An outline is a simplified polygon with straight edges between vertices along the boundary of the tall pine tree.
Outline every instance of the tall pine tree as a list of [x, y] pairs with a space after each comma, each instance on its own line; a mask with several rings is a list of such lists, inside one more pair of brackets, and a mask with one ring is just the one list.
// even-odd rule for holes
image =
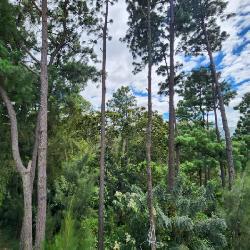
[[235, 171], [233, 157], [233, 152], [230, 131], [228, 124], [225, 108], [224, 98], [221, 85], [218, 79], [218, 72], [217, 72], [214, 58], [213, 53], [220, 50], [222, 46], [222, 43], [228, 36], [226, 32], [222, 32], [217, 22], [217, 18], [228, 18], [232, 15], [226, 15], [224, 14], [227, 3], [225, 0], [189, 0], [187, 5], [187, 3], [182, 4], [183, 9], [190, 13], [189, 22], [185, 24], [186, 30], [182, 37], [182, 48], [189, 54], [197, 55], [202, 54], [205, 52], [208, 54], [210, 62], [210, 66], [215, 86], [214, 90], [217, 92], [219, 101], [219, 107], [221, 114], [223, 127], [225, 135], [226, 145], [226, 150], [228, 167], [229, 183], [229, 189], [231, 189], [233, 182]]
[[[151, 166], [152, 133], [152, 67], [158, 62], [159, 52], [158, 50], [160, 41], [166, 35], [163, 28], [164, 16], [159, 14], [159, 11], [162, 7], [161, 2], [156, 0], [134, 1], [127, 0], [128, 5], [129, 19], [128, 23], [129, 27], [125, 39], [123, 40], [127, 42], [130, 49], [135, 60], [134, 64], [135, 66], [135, 73], [140, 72], [147, 64], [148, 80], [148, 84], [147, 88], [148, 94], [148, 117], [146, 137], [146, 149], [147, 171], [147, 184], [148, 204], [150, 228], [149, 230], [148, 239], [152, 249], [156, 249], [156, 245], [155, 218], [153, 200], [153, 190]], [[141, 59], [140, 62], [136, 61], [137, 57]]]

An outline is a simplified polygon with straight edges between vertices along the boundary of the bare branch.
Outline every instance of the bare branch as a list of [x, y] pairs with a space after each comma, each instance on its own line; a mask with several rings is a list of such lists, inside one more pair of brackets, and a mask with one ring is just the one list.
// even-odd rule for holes
[[26, 48], [23, 44], [22, 47], [25, 51], [36, 63], [40, 64], [40, 61]]
[[40, 16], [42, 15], [42, 11], [37, 4], [35, 0], [31, 0], [31, 1], [35, 8], [38, 12]]
[[21, 62], [22, 67], [23, 66], [32, 73], [36, 75], [38, 77], [40, 77], [40, 74], [39, 73], [35, 71], [24, 63], [25, 62]]
[[66, 41], [66, 35], [65, 35], [62, 40], [61, 43], [59, 43], [55, 50], [52, 52], [49, 63], [48, 65], [51, 66], [54, 62], [54, 60], [57, 55], [64, 46], [65, 46], [66, 42], [65, 39]]
[[17, 123], [16, 114], [12, 104], [6, 92], [0, 84], [0, 94], [7, 108], [8, 113], [11, 124], [11, 140], [13, 157], [15, 161], [17, 170], [20, 174], [22, 174], [27, 171], [23, 164], [20, 156], [18, 140], [18, 134]]

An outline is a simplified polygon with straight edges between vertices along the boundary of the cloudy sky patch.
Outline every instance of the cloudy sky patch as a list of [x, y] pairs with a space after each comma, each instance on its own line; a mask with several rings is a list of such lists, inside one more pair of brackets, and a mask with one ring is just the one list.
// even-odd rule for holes
[[[229, 0], [227, 12], [237, 14], [232, 18], [220, 24], [223, 30], [227, 31], [231, 36], [223, 43], [223, 47], [221, 52], [215, 54], [215, 60], [217, 64], [217, 69], [221, 71], [223, 79], [231, 83], [238, 93], [237, 97], [232, 101], [227, 109], [227, 113], [229, 125], [232, 129], [236, 126], [239, 116], [238, 112], [232, 108], [240, 102], [243, 95], [250, 90], [250, 8], [250, 0]], [[127, 24], [128, 14], [126, 10], [126, 5], [124, 0], [119, 0], [117, 4], [111, 7], [110, 12], [110, 17], [115, 22], [109, 26], [109, 32], [113, 39], [108, 43], [107, 52], [107, 70], [108, 74], [107, 81], [107, 99], [112, 98], [112, 93], [122, 86], [130, 86], [136, 96], [137, 100], [139, 106], [147, 106], [147, 73], [146, 69], [133, 76], [133, 60], [130, 52], [126, 44], [122, 43], [119, 39], [125, 36], [128, 27]], [[162, 97], [157, 94], [159, 90], [158, 83], [163, 79], [154, 72], [152, 80], [153, 108], [163, 115], [166, 120], [168, 116], [168, 102], [167, 97]], [[95, 109], [99, 109], [101, 102], [101, 91], [100, 84], [89, 83], [82, 94], [92, 104]], [[189, 71], [194, 68], [208, 64], [208, 57], [193, 57], [185, 58], [178, 54], [176, 60], [182, 62], [183, 66], [182, 70]], [[101, 59], [101, 52], [100, 47], [95, 50]], [[179, 100], [179, 96], [175, 96], [175, 104]]]

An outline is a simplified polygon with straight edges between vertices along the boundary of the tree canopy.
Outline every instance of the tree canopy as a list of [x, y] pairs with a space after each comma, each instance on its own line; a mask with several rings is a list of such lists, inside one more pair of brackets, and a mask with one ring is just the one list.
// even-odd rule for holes
[[[250, 195], [249, 149], [250, 145], [250, 93], [237, 92], [237, 88], [217, 65], [216, 57], [222, 50], [223, 43], [229, 36], [223, 29], [221, 23], [234, 15], [226, 12], [228, 2], [224, 0], [147, 0], [125, 1], [128, 18], [124, 37], [118, 37], [112, 24], [114, 5], [120, 7], [120, 1], [100, 0], [14, 1], [0, 0], [0, 9], [0, 249], [47, 250], [140, 249], [191, 249], [249, 249]], [[115, 86], [110, 75], [115, 74], [108, 66], [113, 58], [110, 44], [111, 36], [126, 44], [131, 55], [133, 73], [138, 74], [143, 84], [143, 92], [133, 87], [138, 83], [118, 77], [122, 84]], [[82, 95], [87, 86], [93, 87], [98, 85], [101, 98], [100, 103], [91, 103]], [[201, 55], [210, 59], [190, 70], [185, 69], [186, 61]], [[239, 117], [236, 129], [231, 128], [230, 110], [233, 102]], [[155, 98], [167, 101], [162, 113], [154, 107]], [[159, 82], [159, 89], [153, 89]], [[124, 71], [128, 62], [124, 61]], [[137, 100], [143, 98], [143, 104]]]

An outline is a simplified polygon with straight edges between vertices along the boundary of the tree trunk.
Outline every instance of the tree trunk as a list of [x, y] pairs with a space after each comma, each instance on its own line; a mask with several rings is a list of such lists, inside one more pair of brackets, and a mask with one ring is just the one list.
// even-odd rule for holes
[[[31, 202], [31, 208], [32, 206], [32, 199], [34, 183], [36, 169], [37, 159], [38, 150], [39, 132], [39, 113], [38, 111], [37, 124], [36, 123], [35, 139], [33, 148], [32, 159], [30, 177], [30, 184]], [[25, 232], [25, 227], [24, 220], [22, 223], [21, 234], [20, 249], [24, 249], [25, 237], [23, 236]], [[31, 210], [31, 215], [32, 213], [32, 208]]]
[[202, 169], [201, 166], [198, 172], [199, 178], [199, 185], [202, 186]]
[[170, 3], [170, 11], [171, 15], [170, 28], [170, 70], [169, 91], [169, 130], [168, 159], [168, 188], [169, 192], [172, 192], [174, 187], [175, 177], [175, 149], [174, 119], [174, 80], [175, 76], [174, 61], [174, 42], [175, 38], [174, 23], [174, 4], [173, 0], [171, 0]]
[[223, 165], [220, 161], [220, 165], [221, 177], [220, 175], [221, 179], [221, 183], [223, 188], [225, 188], [226, 184], [225, 177], [225, 170]]
[[128, 135], [126, 135], [125, 142], [125, 149], [124, 153], [125, 151], [124, 160], [125, 166], [127, 167], [129, 163], [128, 153], [128, 149], [129, 145]]
[[[220, 133], [218, 125], [218, 118], [217, 113], [216, 102], [214, 105], [214, 109], [215, 123], [216, 134], [218, 142], [222, 141], [220, 139]], [[215, 87], [213, 91], [217, 91], [215, 89]]]
[[230, 135], [230, 131], [228, 125], [225, 109], [224, 101], [223, 97], [220, 83], [219, 83], [212, 52], [211, 46], [209, 40], [208, 35], [204, 21], [203, 20], [202, 26], [206, 41], [207, 50], [210, 61], [211, 70], [214, 80], [216, 88], [218, 93], [219, 103], [222, 120], [223, 127], [225, 135], [226, 145], [226, 150], [228, 167], [229, 179], [229, 189], [231, 189], [234, 178], [235, 173], [233, 157], [233, 152], [231, 139]]
[[[179, 173], [180, 163], [180, 145], [176, 144], [175, 147], [176, 152], [175, 153], [175, 173], [177, 177]], [[174, 109], [174, 118], [175, 132], [175, 136], [178, 136], [178, 129], [177, 124], [176, 113]]]
[[205, 173], [204, 178], [205, 176], [204, 181], [204, 185], [207, 186], [208, 176], [208, 166], [205, 166], [204, 171], [204, 175]]
[[180, 169], [180, 146], [178, 145], [176, 145], [176, 151], [175, 158], [176, 156], [175, 161], [175, 172], [176, 176], [178, 176]]
[[47, 200], [47, 175], [46, 171], [47, 163], [47, 123], [48, 101], [48, 72], [47, 65], [48, 43], [48, 35], [47, 12], [47, 0], [42, 0], [42, 38], [41, 61], [41, 73], [40, 78], [41, 82], [40, 93], [40, 97], [39, 132], [38, 155], [38, 184], [37, 193], [38, 207], [36, 223], [36, 230], [35, 249], [42, 249], [45, 239], [46, 216]]
[[16, 164], [16, 168], [20, 175], [22, 179], [23, 187], [24, 211], [21, 234], [20, 237], [20, 248], [26, 250], [32, 250], [32, 206], [31, 183], [31, 172], [32, 162], [29, 162], [28, 166], [29, 167], [25, 168], [22, 162], [19, 150], [18, 134], [16, 114], [12, 104], [5, 91], [0, 84], [0, 94], [7, 108], [8, 113], [11, 125], [11, 138], [12, 152], [15, 163]]
[[211, 177], [211, 169], [212, 168], [208, 167], [207, 172], [208, 181], [210, 181]]
[[106, 5], [105, 20], [103, 30], [103, 48], [102, 69], [102, 91], [101, 112], [101, 140], [100, 144], [101, 148], [100, 163], [100, 170], [99, 191], [99, 202], [98, 223], [98, 249], [100, 250], [104, 250], [104, 204], [105, 172], [105, 152], [106, 148], [105, 135], [106, 131], [105, 130], [105, 115], [106, 93], [106, 59], [107, 55], [106, 54], [107, 34], [108, 16], [109, 6], [109, 2], [110, 1], [106, 0], [105, 5]]
[[128, 138], [126, 134], [124, 138], [124, 136], [122, 133], [121, 138], [121, 149], [119, 153], [120, 160], [122, 168], [123, 167], [127, 167], [128, 163]]
[[[214, 82], [212, 85], [213, 91], [213, 106], [215, 121], [215, 125], [217, 141], [219, 143], [221, 142], [220, 133], [218, 125], [217, 109], [216, 106], [217, 100], [216, 95], [217, 97], [217, 93]], [[226, 184], [225, 181], [225, 176], [224, 167], [221, 161], [219, 162], [220, 166], [220, 170], [221, 174], [220, 174], [222, 186], [224, 188]]]
[[209, 112], [207, 111], [206, 117], [207, 115], [206, 124], [207, 130], [209, 130]]
[[156, 248], [156, 234], [155, 229], [156, 231], [155, 222], [155, 215], [153, 203], [153, 186], [152, 181], [151, 160], [152, 138], [152, 47], [151, 14], [151, 2], [152, 1], [148, 0], [147, 4], [148, 4], [147, 16], [147, 20], [148, 42], [148, 117], [146, 145], [146, 150], [147, 172], [147, 196], [149, 215], [150, 228], [148, 236], [148, 239], [151, 246], [151, 250], [155, 250]]
[[20, 247], [25, 250], [27, 249], [31, 250], [32, 248], [32, 202], [31, 183], [31, 171], [28, 169], [27, 171], [23, 173], [22, 177], [23, 189], [24, 208], [24, 212], [22, 225]]

